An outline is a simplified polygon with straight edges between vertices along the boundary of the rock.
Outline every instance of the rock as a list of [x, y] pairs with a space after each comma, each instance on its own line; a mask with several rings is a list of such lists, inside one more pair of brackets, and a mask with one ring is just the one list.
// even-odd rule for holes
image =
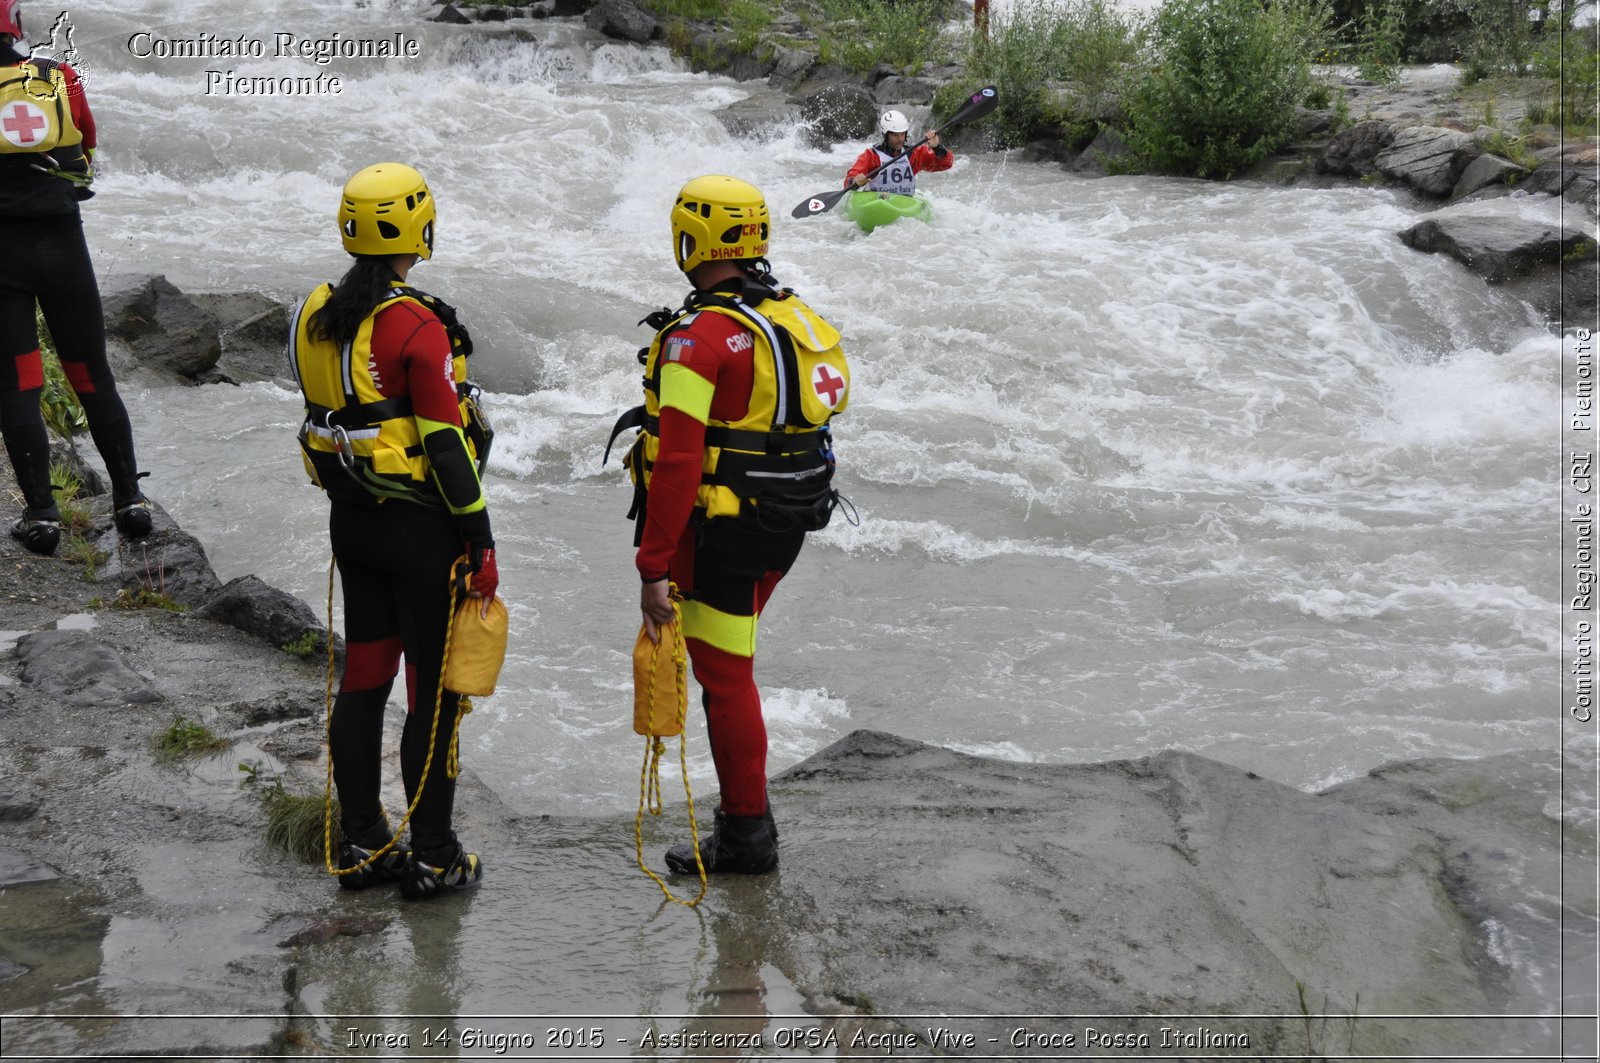
[[61, 697], [74, 707], [89, 708], [158, 703], [164, 698], [149, 682], [127, 665], [115, 650], [82, 631], [47, 630], [26, 635], [18, 640], [17, 651], [23, 663], [21, 676], [23, 683], [45, 694]]
[[815, 55], [803, 50], [778, 45], [773, 52], [774, 67], [768, 78], [768, 83], [771, 87], [784, 91], [791, 91], [807, 78], [817, 63]]
[[1519, 186], [1527, 190], [1560, 196], [1586, 209], [1592, 217], [1597, 211], [1597, 167], [1600, 163], [1600, 149], [1594, 140], [1584, 140], [1573, 144], [1553, 146], [1534, 153], [1540, 164], [1530, 178]]
[[283, 694], [252, 702], [236, 702], [227, 706], [228, 711], [237, 714], [244, 725], [254, 727], [267, 723], [315, 716], [322, 711], [323, 706], [314, 699], [309, 700], [295, 695]]
[[802, 118], [799, 107], [786, 99], [773, 95], [758, 93], [721, 109], [714, 114], [733, 138], [744, 138], [763, 135], [774, 130], [789, 128], [801, 124]]
[[195, 616], [230, 625], [280, 648], [298, 642], [309, 632], [316, 633], [315, 647], [326, 652], [325, 629], [309, 606], [297, 597], [267, 584], [254, 575], [246, 575], [232, 580], [195, 612]]
[[29, 972], [31, 968], [16, 963], [6, 958], [0, 956], [0, 982], [12, 980]]
[[1596, 292], [1600, 292], [1600, 265], [1592, 257], [1586, 260], [1563, 263], [1558, 273], [1552, 270], [1510, 279], [1502, 287], [1508, 293], [1531, 304], [1544, 316], [1549, 327], [1569, 329], [1581, 327], [1600, 333], [1600, 308], [1597, 304]]
[[566, 17], [584, 14], [595, 6], [595, 0], [555, 0], [553, 14], [558, 17]]
[[858, 82], [841, 79], [818, 82], [814, 78], [799, 95], [801, 117], [809, 124], [812, 142], [820, 146], [829, 145], [842, 141], [869, 139], [875, 135], [878, 108], [869, 91]]
[[732, 33], [707, 30], [694, 36], [691, 49], [691, 64], [694, 70], [712, 70], [740, 81], [751, 81], [765, 78], [774, 68], [777, 62], [769, 55], [765, 57], [740, 50], [737, 38]]
[[660, 24], [654, 17], [629, 0], [601, 0], [585, 14], [585, 24], [591, 29], [613, 38], [639, 43], [647, 42], [661, 34]]
[[110, 528], [100, 534], [94, 545], [108, 557], [100, 567], [100, 580], [118, 582], [127, 591], [146, 589], [165, 595], [180, 604], [193, 608], [199, 607], [214, 596], [221, 586], [199, 541], [179, 528], [162, 508], [152, 501], [153, 531], [144, 540], [128, 541]]
[[477, 17], [479, 22], [505, 22], [511, 17], [511, 12], [506, 8], [499, 6], [479, 6], [477, 10]]
[[32, 818], [38, 811], [40, 804], [39, 792], [15, 780], [0, 782], [0, 822], [9, 821], [22, 821]]
[[255, 381], [276, 380], [287, 384], [292, 380], [284, 354], [286, 337], [289, 324], [289, 308], [261, 293], [241, 292], [237, 293], [195, 293], [191, 298], [217, 320], [222, 352], [217, 364], [212, 371], [199, 377], [200, 382], [237, 383]]
[[108, 335], [123, 341], [140, 361], [180, 376], [192, 378], [212, 368], [220, 357], [221, 347], [216, 321], [162, 276], [154, 276], [102, 297]]
[[929, 105], [933, 100], [938, 85], [929, 79], [918, 77], [909, 77], [896, 74], [881, 79], [873, 88], [873, 98], [880, 104], [887, 105], [899, 103], [921, 106]]
[[1485, 153], [1472, 161], [1461, 174], [1451, 193], [1452, 201], [1461, 199], [1489, 185], [1496, 184], [1504, 185], [1519, 181], [1530, 173], [1528, 169], [1496, 155]]
[[19, 885], [52, 881], [60, 878], [59, 873], [45, 863], [36, 860], [21, 851], [7, 847], [0, 847], [0, 889]]
[[1593, 249], [1593, 242], [1580, 231], [1512, 217], [1477, 215], [1456, 215], [1429, 218], [1398, 234], [1406, 245], [1420, 251], [1446, 253], [1492, 283], [1497, 283], [1541, 269], [1558, 269], [1564, 257], [1586, 241]]
[[470, 19], [453, 5], [446, 3], [430, 21], [439, 23], [463, 25], [470, 24]]
[[1116, 160], [1128, 157], [1131, 153], [1124, 141], [1113, 129], [1105, 128], [1099, 132], [1091, 143], [1066, 167], [1072, 172], [1092, 176], [1105, 176], [1109, 174], [1112, 165]]
[[1374, 162], [1379, 171], [1429, 195], [1443, 197], [1451, 192], [1468, 164], [1483, 153], [1471, 134], [1428, 126], [1416, 126], [1399, 131], [1389, 146], [1379, 153]]
[[1295, 116], [1295, 139], [1302, 139], [1320, 136], [1332, 129], [1333, 117], [1332, 112], [1328, 110], [1311, 110], [1297, 106]]
[[[1521, 956], [1546, 957], [1516, 976], [1521, 989], [1559, 967], [1560, 922], [1551, 918], [1562, 825], [1547, 814], [1555, 758], [1534, 754], [1485, 762], [1438, 762], [1430, 784], [1394, 775], [1316, 796], [1189, 754], [1171, 751], [1136, 760], [1080, 765], [1026, 764], [977, 758], [874, 732], [856, 732], [772, 780], [775, 814], [783, 832], [781, 899], [767, 932], [781, 955], [811, 957], [792, 980], [809, 999], [869, 999], [876, 1014], [1257, 1014], [1283, 1017], [1225, 1024], [1250, 1035], [1251, 1055], [1304, 1052], [1304, 1027], [1293, 1017], [1301, 986], [1317, 1011], [1361, 1016], [1360, 1040], [1373, 1054], [1467, 1051], [1477, 1032], [1391, 1017], [1496, 1008], [1507, 997], [1506, 968], [1494, 958], [1498, 933], [1518, 935]], [[1017, 1022], [999, 1017], [962, 1023], [974, 1035], [1005, 1037]], [[1514, 908], [1533, 881], [1547, 884], [1533, 920]], [[1593, 850], [1593, 830], [1567, 843], [1580, 860]], [[1491, 868], [1492, 852], [1517, 852], [1519, 858]]]
[[1381, 121], [1364, 121], [1335, 133], [1317, 162], [1317, 170], [1322, 173], [1362, 176], [1375, 171], [1374, 159], [1394, 141], [1395, 131], [1389, 123]]

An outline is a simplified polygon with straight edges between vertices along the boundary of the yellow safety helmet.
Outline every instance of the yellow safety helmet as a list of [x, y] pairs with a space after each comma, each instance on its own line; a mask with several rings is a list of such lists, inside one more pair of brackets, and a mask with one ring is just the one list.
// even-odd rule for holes
[[436, 216], [433, 200], [425, 180], [417, 170], [405, 164], [389, 162], [366, 167], [350, 178], [343, 188], [339, 213], [339, 225], [344, 249], [351, 254], [388, 256], [415, 253], [423, 259], [431, 259]]
[[671, 214], [675, 258], [680, 269], [686, 273], [704, 262], [759, 259], [767, 254], [770, 221], [766, 203], [760, 191], [748, 182], [724, 175], [706, 175], [690, 181], [679, 192]]

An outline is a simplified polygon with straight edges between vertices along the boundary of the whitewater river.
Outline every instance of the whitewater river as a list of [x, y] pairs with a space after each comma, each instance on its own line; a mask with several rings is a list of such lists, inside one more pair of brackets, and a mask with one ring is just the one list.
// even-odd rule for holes
[[[1414, 254], [1395, 237], [1417, 214], [1400, 196], [1370, 188], [1280, 189], [1147, 178], [1080, 179], [1003, 154], [963, 154], [952, 171], [924, 179], [938, 211], [932, 224], [858, 233], [840, 216], [790, 221], [791, 205], [835, 183], [861, 145], [814, 148], [797, 129], [733, 138], [714, 113], [766, 87], [688, 73], [664, 51], [608, 43], [571, 20], [530, 24], [536, 45], [491, 28], [417, 25], [407, 4], [109, 0], [73, 12], [103, 146], [86, 225], [100, 272], [162, 272], [184, 290], [260, 290], [287, 302], [345, 269], [332, 216], [343, 179], [372, 161], [407, 160], [427, 174], [439, 204], [437, 252], [411, 279], [457, 303], [479, 346], [472, 362], [498, 431], [488, 487], [514, 636], [505, 675], [464, 726], [462, 761], [518, 813], [631, 818], [639, 783], [627, 656], [638, 622], [625, 475], [599, 462], [612, 419], [638, 400], [640, 317], [684, 294], [670, 255], [667, 212], [677, 187], [702, 172], [733, 173], [762, 187], [774, 212], [774, 271], [842, 329], [856, 377], [850, 410], [837, 424], [840, 485], [860, 516], [815, 535], [764, 619], [758, 665], [776, 772], [858, 728], [875, 728], [988, 756], [1060, 763], [1143, 756], [1173, 746], [1304, 788], [1321, 788], [1398, 758], [1475, 755], [1559, 744], [1559, 442], [1562, 345], [1519, 304], [1442, 257]], [[298, 396], [269, 384], [135, 392], [130, 403], [149, 490], [206, 548], [223, 579], [252, 572], [321, 606], [327, 559], [324, 498], [306, 483], [294, 441]], [[272, 56], [272, 34], [378, 36], [401, 27], [420, 42], [416, 60], [311, 62]], [[263, 59], [139, 59], [126, 44], [141, 29], [160, 36], [243, 35], [267, 42]], [[206, 92], [208, 67], [245, 76], [339, 76], [341, 93], [275, 100]], [[461, 976], [455, 1006], [518, 1011], [509, 984]], [[673, 1005], [624, 978], [615, 1007]], [[604, 996], [604, 969], [583, 989], [552, 989], [555, 1005]], [[702, 740], [689, 762], [697, 794], [716, 788]], [[414, 1006], [408, 984], [375, 1008]]]

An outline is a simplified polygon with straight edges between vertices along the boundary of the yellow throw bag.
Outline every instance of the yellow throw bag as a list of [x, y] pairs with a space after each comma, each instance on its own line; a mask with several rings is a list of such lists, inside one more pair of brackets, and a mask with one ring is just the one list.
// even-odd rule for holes
[[642, 623], [633, 652], [634, 687], [634, 728], [637, 734], [658, 737], [674, 736], [681, 733], [687, 705], [686, 670], [686, 648], [678, 620], [658, 626], [660, 642], [652, 642]]
[[467, 598], [460, 604], [454, 618], [444, 678], [445, 688], [469, 696], [488, 696], [493, 694], [506, 652], [508, 637], [508, 612], [502, 600], [497, 596], [490, 600], [487, 618], [480, 616], [481, 599]]

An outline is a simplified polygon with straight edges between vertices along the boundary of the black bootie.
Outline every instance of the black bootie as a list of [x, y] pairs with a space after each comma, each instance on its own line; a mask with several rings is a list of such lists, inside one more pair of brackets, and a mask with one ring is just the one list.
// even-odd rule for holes
[[[778, 864], [777, 829], [770, 808], [761, 816], [739, 816], [726, 814], [719, 807], [715, 814], [715, 826], [710, 836], [701, 844], [701, 858], [707, 873], [762, 874], [775, 870]], [[667, 866], [673, 873], [698, 875], [693, 843], [681, 843], [670, 848], [665, 856]]]

